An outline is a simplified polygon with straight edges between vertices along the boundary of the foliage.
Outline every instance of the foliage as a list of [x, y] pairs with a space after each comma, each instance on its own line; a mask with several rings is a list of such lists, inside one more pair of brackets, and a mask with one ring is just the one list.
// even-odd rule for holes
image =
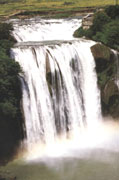
[[12, 35], [11, 37], [11, 32], [13, 29], [12, 24], [8, 23], [10, 24], [6, 23], [0, 23], [0, 40], [6, 39], [7, 40], [14, 41]]
[[[13, 45], [14, 44], [14, 40], [11, 35], [10, 32], [12, 29], [12, 25], [10, 24], [4, 23], [0, 23], [0, 148], [0, 156], [6, 156], [7, 147], [9, 150], [9, 154], [11, 150], [10, 148], [12, 143], [13, 144], [14, 144], [21, 138], [22, 134], [22, 129], [20, 123], [22, 118], [21, 117], [20, 103], [21, 97], [21, 88], [20, 81], [18, 75], [21, 71], [19, 64], [12, 59], [10, 57], [10, 49]], [[5, 143], [9, 141], [8, 145]]]
[[95, 32], [97, 33], [93, 36], [92, 37], [93, 40], [102, 42], [104, 44], [112, 48], [119, 50], [119, 21], [117, 20], [112, 20], [112, 21], [104, 25], [104, 26], [101, 32]]
[[94, 15], [93, 26], [92, 24], [91, 28], [93, 32], [94, 35], [96, 33], [94, 32], [98, 32], [102, 31], [103, 28], [106, 23], [110, 22], [110, 20], [109, 16], [106, 16], [108, 15], [104, 12], [99, 12]]
[[[112, 48], [119, 50], [119, 5], [115, 5], [117, 6], [110, 6], [107, 8], [106, 8], [104, 12], [100, 11], [102, 12], [95, 13], [92, 26], [87, 30], [83, 29], [82, 27], [75, 31], [74, 36], [79, 37], [85, 36], [85, 37], [93, 39], [91, 40], [99, 41]], [[115, 9], [115, 13], [112, 11], [114, 11]]]
[[105, 10], [106, 14], [113, 19], [119, 18], [119, 5], [115, 5], [117, 6], [108, 6]]
[[14, 42], [12, 41], [10, 41], [6, 39], [1, 39], [0, 42], [0, 46], [1, 50], [0, 51], [1, 51], [8, 55], [9, 57], [10, 53], [10, 48], [13, 46]]
[[81, 26], [80, 28], [79, 28], [74, 32], [74, 36], [77, 37], [81, 37], [85, 36], [86, 32]]
[[117, 20], [113, 21], [112, 21], [104, 26], [102, 33], [102, 37], [101, 41], [105, 44], [115, 49], [118, 49], [119, 51], [119, 21]]
[[73, 37], [81, 37], [85, 36], [89, 38], [91, 38], [93, 34], [93, 33], [92, 29], [87, 29], [89, 30], [85, 29], [84, 29], [81, 27], [75, 31], [73, 35], [75, 36]]

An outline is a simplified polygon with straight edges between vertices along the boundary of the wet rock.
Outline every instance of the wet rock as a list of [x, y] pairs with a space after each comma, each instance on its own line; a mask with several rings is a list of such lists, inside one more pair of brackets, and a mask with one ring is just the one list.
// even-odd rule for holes
[[52, 96], [52, 88], [51, 90], [52, 84], [52, 75], [50, 66], [49, 57], [47, 53], [46, 56], [46, 78], [48, 86], [49, 91], [51, 96]]
[[110, 80], [106, 83], [104, 88], [103, 91], [102, 97], [104, 102], [107, 104], [109, 103], [110, 97], [117, 95], [119, 95], [119, 90], [117, 84], [116, 84], [114, 79]]
[[50, 73], [51, 71], [49, 59], [48, 54], [46, 54], [46, 73]]
[[119, 89], [116, 82], [118, 66], [117, 68], [117, 58], [112, 50], [104, 45], [97, 43], [97, 44], [91, 47], [91, 50], [95, 60], [96, 65], [96, 69], [98, 81], [98, 85], [101, 92], [101, 96], [102, 112], [104, 116], [110, 116], [114, 118], [119, 118]]
[[110, 62], [110, 58], [112, 53], [110, 49], [111, 48], [109, 48], [106, 46], [101, 44], [97, 44], [93, 46], [92, 45], [91, 50], [93, 55], [96, 63], [96, 69], [97, 73], [99, 73], [105, 70], [108, 66]]

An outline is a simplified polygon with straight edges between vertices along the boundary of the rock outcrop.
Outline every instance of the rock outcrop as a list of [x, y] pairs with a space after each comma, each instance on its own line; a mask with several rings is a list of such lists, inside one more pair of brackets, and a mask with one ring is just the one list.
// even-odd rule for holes
[[111, 49], [104, 45], [98, 43], [90, 48], [93, 54], [95, 60], [96, 66], [97, 75], [98, 79], [98, 84], [99, 88], [101, 91], [101, 96], [102, 112], [104, 116], [110, 116], [116, 119], [117, 118], [119, 118], [119, 88], [117, 84], [117, 70], [118, 72], [117, 61], [118, 59], [116, 55]]
[[89, 29], [90, 27], [93, 23], [94, 13], [89, 13], [89, 14], [83, 17], [82, 21], [82, 25], [83, 29]]

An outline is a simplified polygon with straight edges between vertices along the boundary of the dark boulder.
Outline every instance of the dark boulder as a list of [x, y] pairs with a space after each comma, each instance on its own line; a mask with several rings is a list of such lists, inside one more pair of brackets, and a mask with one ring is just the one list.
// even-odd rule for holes
[[109, 48], [104, 45], [100, 44], [97, 44], [93, 46], [92, 45], [91, 50], [92, 51], [95, 61], [96, 65], [96, 69], [97, 73], [100, 73], [105, 70], [108, 66], [110, 62], [111, 51], [110, 48]]
[[101, 96], [102, 112], [104, 116], [110, 116], [114, 118], [118, 118], [119, 116], [119, 89], [116, 82], [117, 76], [117, 69], [118, 71], [117, 62], [117, 57], [113, 51], [111, 49], [104, 45], [97, 43], [97, 44], [91, 47], [91, 50], [95, 60], [97, 76], [98, 80], [98, 86], [101, 92]]

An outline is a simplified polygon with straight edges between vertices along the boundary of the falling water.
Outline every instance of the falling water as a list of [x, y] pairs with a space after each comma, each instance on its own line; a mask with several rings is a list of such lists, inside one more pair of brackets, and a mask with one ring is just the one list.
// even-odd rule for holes
[[72, 36], [75, 30], [78, 29], [81, 24], [81, 19], [48, 19], [50, 20], [41, 19], [37, 18], [39, 19], [32, 19], [23, 21], [17, 20], [19, 21], [13, 21], [14, 23], [14, 29], [13, 34], [17, 41], [20, 42], [36, 41], [61, 40], [70, 40], [74, 39], [73, 36]]
[[[91, 41], [81, 40], [74, 39], [72, 35], [74, 31], [80, 24], [80, 20], [75, 19], [73, 20], [39, 20], [39, 22], [32, 22], [20, 25], [16, 23], [14, 25], [14, 29], [13, 33], [18, 42], [22, 42], [12, 49], [12, 54], [17, 62], [21, 65], [23, 72], [21, 77], [23, 96], [23, 105], [25, 120], [27, 144], [37, 143], [39, 142], [49, 144], [53, 144], [58, 136], [62, 136], [68, 139], [69, 134], [76, 135], [80, 128], [82, 130], [86, 127], [90, 128], [94, 130], [101, 117], [100, 98], [100, 94], [97, 85], [97, 80], [94, 60], [90, 48], [95, 43]], [[27, 41], [41, 41], [36, 43]], [[54, 40], [61, 40], [59, 41], [52, 41]]]
[[119, 89], [119, 53], [117, 51], [113, 50], [113, 52], [115, 56], [117, 68], [117, 74], [116, 79], [116, 83]]

